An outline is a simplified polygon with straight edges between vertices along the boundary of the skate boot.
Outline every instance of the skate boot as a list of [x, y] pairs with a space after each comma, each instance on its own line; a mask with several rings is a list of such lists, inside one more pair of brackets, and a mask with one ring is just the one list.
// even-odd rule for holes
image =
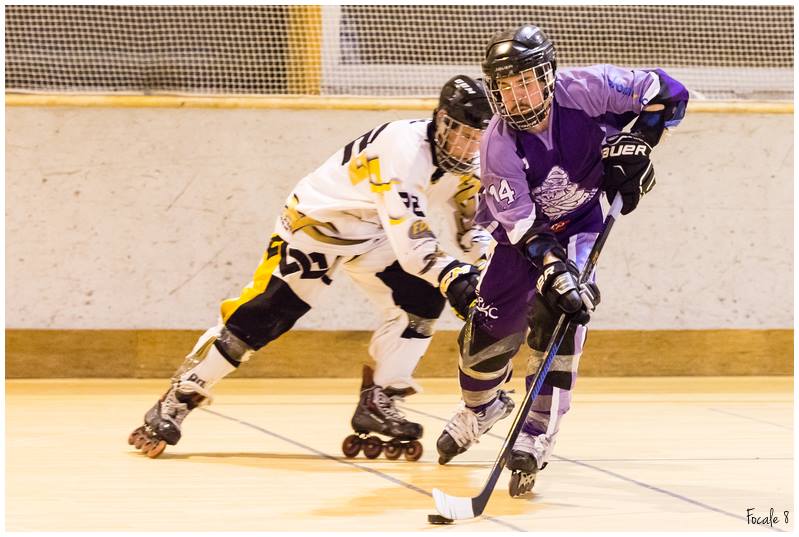
[[534, 485], [537, 473], [539, 471], [538, 462], [532, 452], [536, 438], [522, 431], [514, 444], [508, 459], [506, 466], [512, 473], [509, 484], [509, 493], [511, 497], [518, 497], [531, 492]]
[[437, 441], [437, 448], [439, 455], [439, 464], [443, 465], [449, 462], [455, 456], [464, 452], [474, 443], [479, 441], [479, 437], [488, 432], [495, 423], [509, 415], [515, 406], [514, 402], [504, 390], [499, 390], [496, 399], [482, 411], [476, 413], [464, 405], [455, 414], [445, 426], [444, 430]]
[[[372, 367], [364, 365], [363, 378], [359, 402], [351, 421], [352, 427], [356, 434], [348, 436], [342, 444], [342, 452], [348, 458], [355, 458], [362, 449], [365, 456], [370, 459], [376, 459], [382, 452], [389, 460], [397, 460], [403, 453], [407, 461], [417, 461], [421, 456], [423, 451], [422, 444], [417, 440], [422, 437], [423, 429], [420, 424], [408, 421], [395, 405], [395, 401], [416, 392], [411, 388], [402, 389], [390, 388], [383, 388], [374, 384]], [[369, 433], [376, 433], [390, 437], [388, 441]]]
[[141, 451], [151, 458], [156, 458], [162, 453], [167, 445], [175, 445], [181, 437], [181, 423], [192, 409], [205, 404], [210, 404], [212, 398], [209, 392], [194, 382], [188, 381], [179, 381], [172, 384], [166, 392], [144, 416], [144, 425], [133, 431], [128, 438], [128, 443]]

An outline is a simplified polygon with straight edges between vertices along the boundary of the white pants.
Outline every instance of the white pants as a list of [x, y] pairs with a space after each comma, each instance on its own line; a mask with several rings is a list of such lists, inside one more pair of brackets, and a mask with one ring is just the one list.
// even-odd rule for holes
[[376, 305], [381, 315], [381, 324], [371, 338], [369, 353], [375, 362], [375, 383], [382, 386], [421, 388], [412, 380], [412, 373], [430, 344], [434, 323], [444, 309], [445, 301], [438, 289], [427, 282], [402, 270], [388, 241], [363, 254], [349, 258], [296, 249], [274, 234], [253, 279], [237, 298], [226, 300], [221, 304], [222, 321], [229, 331], [255, 349], [262, 347], [290, 329], [298, 319], [313, 307], [322, 290], [331, 284], [335, 274], [342, 268]]

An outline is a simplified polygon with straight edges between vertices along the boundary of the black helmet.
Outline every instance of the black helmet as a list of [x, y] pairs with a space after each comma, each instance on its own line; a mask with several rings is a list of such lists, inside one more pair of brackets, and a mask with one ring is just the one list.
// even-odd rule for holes
[[[537, 26], [525, 25], [516, 29], [497, 33], [488, 44], [482, 68], [486, 78], [489, 99], [492, 109], [514, 128], [524, 130], [542, 123], [548, 115], [555, 84], [556, 56], [553, 44]], [[526, 110], [520, 110], [517, 103], [504, 103], [498, 80], [517, 75], [521, 75], [516, 85], [525, 89], [526, 95], [530, 96], [528, 85], [539, 95], [534, 106], [528, 106]]]
[[464, 75], [459, 75], [450, 79], [442, 88], [438, 106], [434, 112], [435, 130], [434, 146], [438, 165], [445, 171], [455, 173], [466, 173], [474, 170], [477, 164], [479, 153], [479, 145], [475, 148], [481, 134], [487, 127], [493, 114], [482, 83]]

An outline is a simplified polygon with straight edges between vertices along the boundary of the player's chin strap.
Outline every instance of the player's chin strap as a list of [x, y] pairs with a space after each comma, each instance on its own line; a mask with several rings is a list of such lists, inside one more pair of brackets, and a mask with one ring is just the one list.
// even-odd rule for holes
[[[546, 376], [569, 327], [570, 322], [563, 313], [559, 319], [544, 353], [545, 358], [539, 366], [533, 383], [519, 408], [498, 456], [480, 493], [473, 498], [449, 496], [435, 487], [432, 492], [438, 513], [451, 520], [472, 519], [482, 514], [486, 506], [501, 473], [506, 464], [512, 448], [520, 432], [534, 400], [539, 394]], [[579, 283], [582, 284], [590, 280], [603, 247], [615, 222], [618, 218], [622, 207], [622, 199], [620, 194], [616, 194], [601, 232], [593, 246], [585, 266], [580, 274]]]

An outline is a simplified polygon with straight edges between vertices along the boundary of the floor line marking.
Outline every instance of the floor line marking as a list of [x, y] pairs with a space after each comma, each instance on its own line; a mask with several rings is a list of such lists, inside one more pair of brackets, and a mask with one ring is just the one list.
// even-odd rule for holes
[[708, 410], [728, 415], [737, 417], [748, 420], [753, 421], [760, 423], [771, 425], [785, 429], [792, 430], [794, 429], [792, 427], [772, 422], [735, 413], [719, 409], [713, 408], [708, 407]]
[[[602, 468], [572, 459], [556, 455], [552, 455], [553, 458], [563, 461], [568, 462], [589, 468], [601, 472], [659, 493], [664, 494], [711, 511], [715, 512], [741, 520], [746, 521], [746, 517], [725, 511], [679, 494], [622, 475]], [[431, 414], [414, 409], [403, 407], [403, 411], [416, 413], [422, 415], [445, 422], [448, 420], [439, 416]], [[490, 432], [485, 435], [501, 440], [506, 438]], [[782, 529], [771, 527], [773, 531], [785, 532]]]
[[[318, 455], [324, 458], [343, 464], [348, 465], [375, 475], [405, 488], [432, 498], [432, 493], [375, 469], [344, 459], [338, 458], [318, 450], [312, 447], [259, 426], [206, 408], [201, 408], [200, 410], [218, 417], [232, 421], [266, 434]], [[483, 515], [482, 518], [499, 525], [521, 532], [527, 531], [503, 520]]]

